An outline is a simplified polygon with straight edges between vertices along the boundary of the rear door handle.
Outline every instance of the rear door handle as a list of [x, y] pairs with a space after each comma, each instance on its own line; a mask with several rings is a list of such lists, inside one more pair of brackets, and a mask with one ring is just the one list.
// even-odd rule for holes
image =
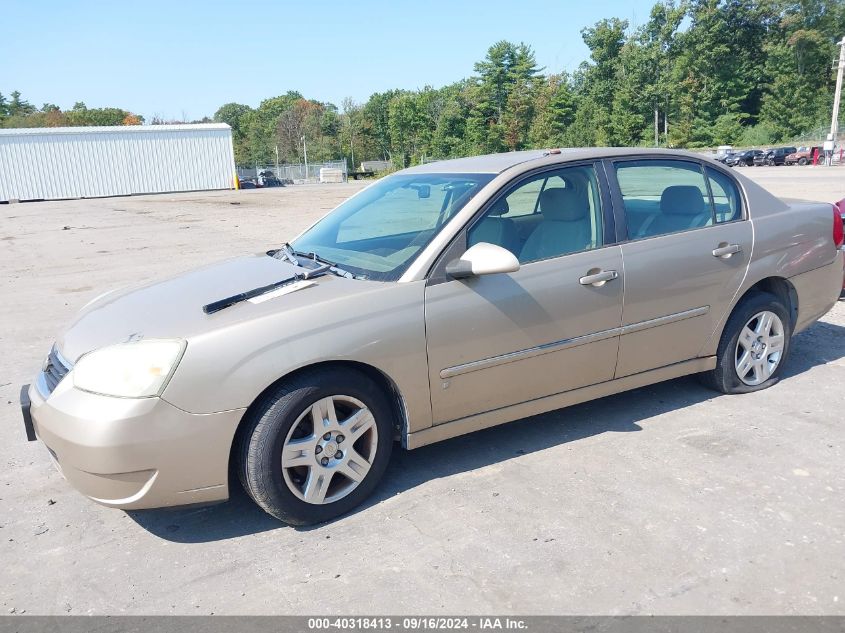
[[726, 259], [730, 258], [734, 254], [741, 252], [741, 246], [737, 244], [720, 243], [718, 247], [712, 251], [712, 255], [719, 258]]
[[607, 282], [618, 278], [618, 272], [615, 270], [606, 270], [608, 271], [599, 270], [598, 272], [588, 271], [587, 275], [580, 278], [579, 283], [584, 286], [591, 285], [595, 287], [601, 287]]

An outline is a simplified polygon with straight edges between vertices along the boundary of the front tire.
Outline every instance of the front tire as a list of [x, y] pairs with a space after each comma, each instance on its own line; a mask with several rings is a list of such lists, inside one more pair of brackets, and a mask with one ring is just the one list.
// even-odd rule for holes
[[323, 522], [344, 514], [362, 502], [372, 493], [387, 467], [393, 444], [394, 413], [387, 397], [375, 383], [359, 372], [332, 368], [307, 372], [282, 383], [261, 398], [250, 412], [239, 435], [239, 476], [244, 489], [261, 508], [271, 515], [290, 525], [306, 525]]
[[716, 368], [701, 375], [704, 384], [725, 394], [747, 393], [768, 388], [778, 382], [790, 348], [792, 326], [789, 310], [777, 296], [767, 292], [758, 292], [744, 299], [737, 305], [727, 322], [718, 346]]

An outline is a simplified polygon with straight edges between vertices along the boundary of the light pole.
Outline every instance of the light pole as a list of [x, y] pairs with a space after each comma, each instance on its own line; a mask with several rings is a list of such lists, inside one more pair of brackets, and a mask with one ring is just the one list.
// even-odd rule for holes
[[308, 177], [308, 166], [307, 155], [306, 138], [304, 134], [301, 139], [303, 143], [304, 159], [305, 164], [305, 168], [304, 183], [307, 183]]

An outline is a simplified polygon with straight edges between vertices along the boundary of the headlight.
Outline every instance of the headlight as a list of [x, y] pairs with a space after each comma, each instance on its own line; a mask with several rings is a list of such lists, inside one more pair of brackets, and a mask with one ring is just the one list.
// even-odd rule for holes
[[82, 390], [103, 395], [131, 398], [150, 397], [160, 395], [175, 370], [185, 348], [185, 341], [157, 339], [143, 339], [136, 342], [123, 343], [102, 348], [86, 354], [79, 359], [72, 370], [74, 386]]

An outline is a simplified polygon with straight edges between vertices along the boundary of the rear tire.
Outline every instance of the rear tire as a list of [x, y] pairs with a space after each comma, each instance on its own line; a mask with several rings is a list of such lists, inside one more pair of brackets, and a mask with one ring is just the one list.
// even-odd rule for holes
[[371, 495], [386, 469], [392, 449], [395, 414], [385, 393], [366, 376], [358, 372], [332, 368], [309, 371], [282, 383], [262, 397], [250, 411], [238, 438], [238, 474], [243, 487], [255, 503], [271, 515], [290, 525], [307, 525], [327, 521], [348, 512]]
[[726, 323], [716, 354], [717, 364], [714, 370], [700, 374], [700, 379], [706, 386], [726, 394], [748, 393], [768, 388], [779, 381], [781, 371], [788, 357], [793, 326], [789, 311], [780, 298], [768, 292], [758, 292], [743, 299], [736, 307]]

